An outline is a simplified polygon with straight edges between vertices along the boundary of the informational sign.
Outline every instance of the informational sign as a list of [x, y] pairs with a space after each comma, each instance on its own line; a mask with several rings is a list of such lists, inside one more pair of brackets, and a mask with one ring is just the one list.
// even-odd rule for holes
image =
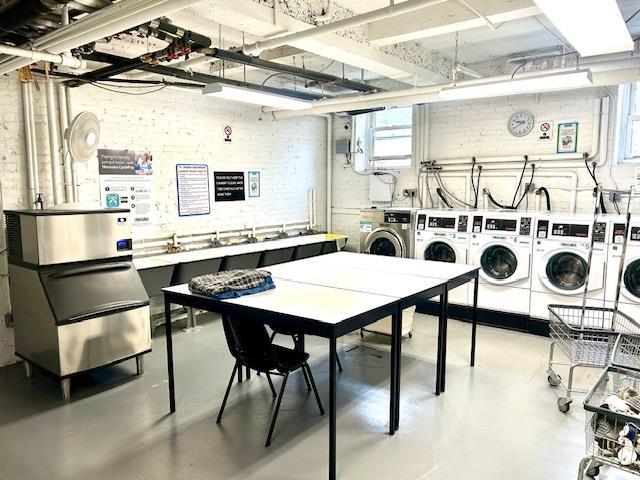
[[152, 176], [153, 172], [153, 161], [151, 152], [127, 150], [99, 149], [98, 154], [101, 205], [106, 208], [129, 208], [131, 212], [132, 225], [139, 226], [151, 224], [153, 220], [153, 209], [154, 205]]
[[544, 120], [539, 122], [538, 127], [538, 137], [539, 141], [543, 142], [547, 142], [552, 140], [553, 136], [553, 122], [548, 120]]
[[214, 172], [214, 181], [215, 201], [240, 201], [245, 200], [244, 172]]
[[179, 216], [188, 216], [205, 215], [210, 213], [210, 202], [209, 173], [207, 164], [177, 164], [176, 168], [178, 208], [178, 212]]
[[260, 172], [256, 171], [249, 171], [247, 175], [248, 175], [248, 180], [249, 190], [248, 197], [260, 197]]
[[557, 153], [574, 153], [577, 151], [578, 129], [578, 122], [569, 122], [565, 123], [559, 123], [557, 131]]
[[226, 142], [231, 142], [232, 127], [230, 125], [226, 125], [223, 130], [225, 135], [224, 140]]

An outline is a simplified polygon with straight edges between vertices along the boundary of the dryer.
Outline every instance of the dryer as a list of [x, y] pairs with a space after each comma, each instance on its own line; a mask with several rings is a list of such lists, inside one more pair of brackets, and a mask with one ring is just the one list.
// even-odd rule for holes
[[480, 273], [478, 307], [503, 312], [528, 315], [531, 278], [531, 260], [533, 244], [532, 226], [534, 217], [529, 213], [513, 211], [496, 211], [473, 213], [469, 251], [470, 264], [481, 266]]
[[379, 255], [407, 258], [414, 258], [414, 241], [415, 215], [417, 208], [389, 208], [381, 209], [371, 208], [361, 210], [360, 221], [360, 252]]
[[[620, 291], [618, 309], [635, 320], [640, 320], [640, 217], [633, 216], [631, 219], [627, 241], [627, 247], [623, 267], [623, 273]], [[606, 266], [605, 297], [607, 307], [613, 308], [615, 300], [625, 232], [626, 217], [622, 215], [610, 215], [608, 225], [608, 238], [609, 242], [608, 261]]]
[[[445, 262], [467, 264], [469, 257], [468, 253], [469, 247], [470, 211], [444, 210], [433, 209], [435, 210], [417, 210], [416, 215], [415, 242], [415, 258], [422, 260], [440, 261]], [[468, 305], [469, 285], [465, 284], [451, 291], [449, 297], [450, 302], [462, 305]]]
[[[605, 296], [605, 268], [608, 247], [606, 241], [607, 223], [603, 217], [597, 221], [594, 228], [593, 215], [574, 215], [566, 214], [543, 214], [538, 217], [536, 223], [531, 292], [531, 302], [530, 317], [548, 319], [548, 304], [581, 305], [586, 287], [587, 293], [587, 306], [603, 307]], [[586, 280], [589, 251], [592, 235], [594, 242], [588, 285]]]

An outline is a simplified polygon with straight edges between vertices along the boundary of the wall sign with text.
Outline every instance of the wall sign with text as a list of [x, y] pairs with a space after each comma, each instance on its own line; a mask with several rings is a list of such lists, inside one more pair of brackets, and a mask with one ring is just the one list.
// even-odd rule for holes
[[245, 195], [244, 172], [214, 172], [214, 181], [215, 201], [241, 201], [245, 200]]
[[248, 188], [249, 192], [248, 195], [251, 199], [251, 197], [260, 197], [260, 172], [256, 171], [249, 171], [247, 175], [248, 175]]
[[577, 153], [578, 129], [578, 122], [567, 122], [565, 123], [559, 123], [557, 129], [557, 153]]
[[205, 215], [210, 213], [209, 171], [207, 164], [176, 164], [176, 172], [178, 200], [178, 212], [179, 216], [186, 216]]

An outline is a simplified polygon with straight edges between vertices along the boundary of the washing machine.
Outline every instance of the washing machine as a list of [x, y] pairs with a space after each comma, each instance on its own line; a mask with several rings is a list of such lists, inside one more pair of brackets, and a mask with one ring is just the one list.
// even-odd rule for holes
[[[415, 259], [466, 264], [468, 263], [470, 219], [471, 211], [443, 210], [433, 209], [435, 210], [417, 210], [416, 215], [415, 242]], [[449, 295], [449, 302], [461, 305], [468, 305], [469, 291], [469, 284], [465, 284], [451, 291]]]
[[482, 308], [502, 312], [527, 315], [529, 311], [529, 300], [531, 280], [531, 260], [533, 245], [533, 234], [532, 230], [534, 217], [530, 213], [514, 211], [497, 211], [493, 212], [476, 212], [472, 217], [469, 251], [470, 264], [481, 266], [479, 273], [480, 274], [478, 306]]
[[[623, 267], [618, 306], [619, 310], [635, 320], [640, 322], [640, 217], [633, 216], [630, 223], [625, 257]], [[622, 250], [624, 239], [626, 223], [626, 217], [622, 215], [610, 215], [608, 225], [608, 238], [609, 242], [608, 259], [606, 267], [605, 288], [605, 306], [613, 308], [616, 297], [620, 263], [622, 259]]]
[[371, 208], [361, 210], [360, 219], [360, 252], [371, 254], [405, 258], [414, 258], [414, 243], [415, 215], [417, 208], [389, 208], [381, 209]]
[[[586, 287], [588, 306], [603, 307], [605, 298], [605, 281], [607, 250], [607, 221], [602, 217], [594, 224], [592, 215], [574, 215], [566, 214], [543, 214], [537, 217], [533, 255], [533, 270], [531, 288], [531, 300], [530, 317], [548, 319], [548, 304], [581, 305]], [[592, 236], [594, 243], [588, 283], [586, 278], [587, 274], [588, 259]]]

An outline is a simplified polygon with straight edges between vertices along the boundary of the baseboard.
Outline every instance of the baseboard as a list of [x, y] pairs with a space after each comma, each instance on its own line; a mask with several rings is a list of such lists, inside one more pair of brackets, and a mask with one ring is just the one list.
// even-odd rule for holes
[[[502, 328], [543, 336], [549, 336], [549, 326], [548, 321], [530, 317], [526, 315], [507, 312], [502, 312], [480, 308], [478, 310], [478, 323], [484, 325]], [[463, 321], [470, 322], [472, 318], [472, 308], [468, 306], [450, 304], [448, 310], [448, 317]], [[417, 312], [433, 315], [438, 315], [439, 304], [436, 302], [427, 302], [417, 306]]]

